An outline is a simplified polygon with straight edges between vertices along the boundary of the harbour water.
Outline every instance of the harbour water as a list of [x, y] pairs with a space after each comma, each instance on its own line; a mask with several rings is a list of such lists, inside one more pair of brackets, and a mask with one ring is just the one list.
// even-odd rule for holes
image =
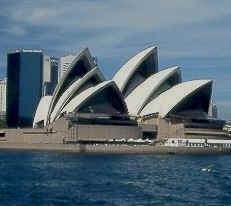
[[121, 155], [97, 154], [82, 155], [75, 153], [49, 152], [6, 150], [1, 150], [0, 155], [0, 205], [84, 205], [91, 206], [116, 205], [121, 206], [159, 205], [164, 206], [171, 205], [205, 205], [222, 206], [231, 204], [231, 160], [230, 156], [220, 155], [215, 156], [163, 155], [143, 155], [125, 154]]

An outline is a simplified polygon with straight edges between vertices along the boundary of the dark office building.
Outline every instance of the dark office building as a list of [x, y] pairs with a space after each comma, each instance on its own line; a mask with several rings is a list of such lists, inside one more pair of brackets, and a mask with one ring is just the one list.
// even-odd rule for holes
[[8, 77], [7, 86], [7, 101], [6, 105], [7, 115], [7, 125], [10, 127], [21, 127], [32, 126], [33, 119], [36, 109], [41, 97], [42, 91], [42, 82], [43, 54], [41, 50], [28, 50], [20, 49], [8, 54], [7, 59], [7, 79]]

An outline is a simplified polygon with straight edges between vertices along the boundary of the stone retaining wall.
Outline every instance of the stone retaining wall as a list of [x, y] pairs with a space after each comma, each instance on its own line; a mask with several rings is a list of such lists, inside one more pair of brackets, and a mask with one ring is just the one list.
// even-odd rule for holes
[[227, 154], [231, 154], [231, 149], [227, 148], [199, 148], [177, 147], [156, 146], [150, 145], [135, 145], [107, 144], [99, 144], [95, 145], [91, 144], [54, 144], [48, 143], [50, 144], [35, 143], [31, 144], [19, 143], [14, 143], [0, 142], [0, 149], [13, 149], [24, 150], [57, 151], [68, 152], [85, 153], [92, 154], [97, 153], [120, 154], [126, 153], [131, 154], [160, 154], [175, 155], [173, 154], [180, 155], [210, 155]]

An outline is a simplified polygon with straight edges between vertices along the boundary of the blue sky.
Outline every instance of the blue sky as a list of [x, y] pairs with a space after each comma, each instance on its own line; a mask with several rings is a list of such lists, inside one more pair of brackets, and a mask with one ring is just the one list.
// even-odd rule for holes
[[231, 119], [231, 8], [231, 0], [225, 0], [148, 0], [143, 1], [135, 0], [70, 0], [66, 1], [56, 0], [39, 0], [35, 1], [29, 0], [1, 0], [0, 27], [0, 77], [3, 78], [6, 74], [6, 55], [7, 51], [17, 48], [38, 49], [43, 49], [46, 54], [59, 57], [67, 54], [70, 52], [76, 52], [87, 46], [91, 50], [92, 54], [98, 57], [98, 63], [105, 74], [109, 79], [127, 59], [142, 49], [152, 45], [157, 45], [159, 48], [159, 60], [160, 70], [175, 65], [179, 65], [182, 70], [183, 80], [202, 79], [210, 79], [214, 80], [213, 89], [213, 100], [217, 104], [219, 111], [219, 117], [225, 119]]

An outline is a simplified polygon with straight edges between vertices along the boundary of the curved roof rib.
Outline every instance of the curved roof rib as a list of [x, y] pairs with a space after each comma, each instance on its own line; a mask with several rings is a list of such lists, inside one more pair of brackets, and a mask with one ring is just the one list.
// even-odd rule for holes
[[98, 67], [96, 67], [90, 71], [83, 77], [77, 80], [72, 84], [68, 88], [61, 96], [58, 101], [53, 110], [50, 117], [50, 123], [52, 123], [58, 116], [61, 112], [62, 110], [71, 100], [73, 98], [79, 94], [83, 91], [104, 81], [105, 81], [105, 78], [101, 72]]
[[212, 88], [212, 80], [194, 80], [185, 82], [184, 82], [175, 86], [161, 94], [156, 98], [148, 104], [145, 107], [141, 112], [141, 115], [147, 115], [153, 113], [159, 113], [160, 117], [164, 118], [171, 113], [171, 114], [175, 114], [180, 113], [184, 111], [191, 110], [198, 111], [203, 110], [204, 113], [207, 113], [211, 96]]
[[113, 79], [122, 93], [125, 97], [141, 83], [147, 78], [151, 75], [157, 72], [158, 72], [158, 60], [157, 47], [151, 47], [142, 51], [134, 56], [125, 64], [120, 68], [118, 72], [114, 75]]
[[89, 88], [81, 93], [70, 101], [64, 108], [61, 113], [79, 112], [88, 113], [94, 112], [95, 113], [127, 113], [127, 109], [126, 104], [123, 99], [122, 95], [115, 83], [115, 82], [111, 80], [109, 81], [105, 81], [101, 83], [94, 87]]
[[[49, 117], [54, 108], [56, 104], [61, 96], [73, 82], [82, 77], [88, 72], [96, 66], [88, 48], [87, 48], [83, 50], [78, 54], [78, 55], [73, 61], [69, 68], [65, 73], [58, 84], [57, 85], [53, 94], [52, 100], [49, 108], [48, 115], [48, 116]], [[48, 118], [48, 122], [49, 120], [49, 118]]]
[[177, 84], [181, 82], [181, 74], [180, 70], [178, 66], [176, 66], [171, 68], [163, 70], [157, 73], [152, 75], [148, 78], [129, 94], [125, 99], [130, 114], [135, 115], [139, 115], [143, 108], [151, 101], [159, 95], [170, 88]]
[[53, 96], [45, 96], [43, 97], [42, 97], [36, 110], [36, 111], [33, 123], [33, 127], [34, 129], [37, 125], [39, 123], [43, 121], [43, 125], [44, 127], [47, 120], [48, 111], [49, 107], [52, 97]]

